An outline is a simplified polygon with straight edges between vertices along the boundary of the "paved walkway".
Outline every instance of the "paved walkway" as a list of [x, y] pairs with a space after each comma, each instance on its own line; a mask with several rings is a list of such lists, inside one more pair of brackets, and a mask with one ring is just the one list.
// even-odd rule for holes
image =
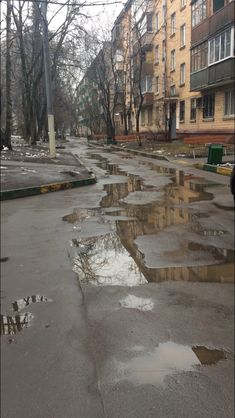
[[89, 172], [73, 154], [65, 150], [61, 150], [56, 154], [56, 158], [51, 158], [47, 149], [42, 149], [38, 147], [34, 149], [27, 147], [19, 146], [12, 152], [7, 150], [2, 152], [1, 161], [1, 198], [4, 199], [27, 196], [76, 187], [94, 183], [96, 181], [93, 173]]

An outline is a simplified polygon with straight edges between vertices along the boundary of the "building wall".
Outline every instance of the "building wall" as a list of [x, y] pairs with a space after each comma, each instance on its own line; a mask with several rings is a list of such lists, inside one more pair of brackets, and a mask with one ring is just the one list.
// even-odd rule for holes
[[[191, 4], [190, 0], [153, 0], [153, 14], [152, 21], [153, 25], [152, 32], [148, 32], [148, 44], [151, 39], [152, 50], [148, 50], [145, 55], [145, 62], [153, 65], [153, 70], [148, 73], [153, 75], [152, 82], [153, 102], [152, 104], [146, 100], [143, 105], [140, 117], [140, 132], [165, 132], [165, 123], [168, 130], [171, 123], [172, 109], [176, 111], [176, 135], [180, 136], [198, 133], [232, 133], [234, 129], [234, 117], [225, 117], [224, 112], [224, 97], [225, 91], [232, 88], [232, 84], [221, 87], [217, 87], [204, 92], [196, 91], [190, 91], [191, 53]], [[191, 120], [191, 99], [196, 99], [211, 93], [215, 93], [215, 110], [213, 119], [203, 119], [203, 111], [201, 107], [197, 107], [195, 120]], [[120, 21], [125, 29], [131, 29], [127, 24], [130, 20], [130, 7], [127, 12], [123, 12]], [[181, 84], [180, 77], [180, 65], [185, 63], [185, 81]], [[184, 121], [180, 120], [180, 102], [185, 102], [185, 112]], [[185, 45], [181, 45], [181, 26], [185, 24]], [[175, 68], [171, 69], [171, 51], [175, 50]], [[208, 18], [213, 12], [213, 8], [212, 1], [208, 0]], [[171, 25], [171, 16], [175, 12], [175, 29], [172, 34]], [[166, 5], [166, 20], [164, 23], [163, 14], [163, 6]], [[163, 58], [163, 44], [164, 38], [166, 43], [165, 53], [165, 61]], [[135, 127], [135, 113], [133, 108], [132, 117], [132, 123]], [[158, 62], [156, 59], [156, 48], [158, 45]], [[158, 14], [158, 29], [156, 26], [156, 14]], [[173, 86], [175, 86], [175, 92], [171, 91]], [[166, 87], [164, 92], [164, 78]], [[200, 23], [197, 28], [200, 32]], [[144, 71], [143, 76], [147, 74]]]

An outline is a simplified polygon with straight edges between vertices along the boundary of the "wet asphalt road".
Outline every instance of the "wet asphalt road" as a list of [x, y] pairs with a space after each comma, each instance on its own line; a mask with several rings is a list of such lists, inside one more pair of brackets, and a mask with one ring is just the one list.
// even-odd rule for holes
[[[175, 163], [161, 163], [97, 149], [88, 149], [85, 143], [78, 147], [73, 143], [73, 152], [77, 153], [86, 166], [96, 172], [98, 183], [92, 186], [2, 203], [2, 257], [10, 257], [1, 264], [2, 273], [1, 296], [3, 321], [2, 330], [2, 389], [1, 418], [100, 418], [160, 418], [233, 417], [233, 296], [234, 214], [228, 184], [228, 178], [210, 173], [203, 180], [201, 171], [180, 166]], [[211, 179], [219, 184], [211, 184]]]

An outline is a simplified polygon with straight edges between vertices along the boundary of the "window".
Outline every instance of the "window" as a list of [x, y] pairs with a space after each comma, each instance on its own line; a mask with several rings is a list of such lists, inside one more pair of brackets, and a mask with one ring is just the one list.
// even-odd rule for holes
[[181, 26], [180, 29], [180, 45], [181, 47], [185, 46], [186, 40], [186, 26], [185, 24]]
[[200, 45], [196, 47], [191, 50], [191, 71], [192, 73], [202, 69], [208, 66], [208, 42], [205, 42]]
[[144, 126], [145, 124], [145, 110], [141, 110], [141, 125]]
[[146, 18], [146, 26], [147, 32], [152, 32], [153, 30], [152, 19], [152, 15], [151, 13], [147, 13]]
[[213, 0], [213, 13], [214, 13], [219, 10], [225, 6], [225, 1], [223, 0]]
[[170, 88], [170, 96], [175, 96], [176, 94], [176, 90], [175, 85], [172, 85]]
[[186, 4], [186, 0], [181, 0], [180, 4], [181, 10]]
[[172, 50], [171, 53], [171, 71], [175, 70], [175, 50]]
[[192, 5], [192, 27], [196, 26], [198, 24], [205, 19], [206, 19], [207, 15], [207, 0], [196, 0]]
[[146, 76], [142, 79], [141, 84], [142, 93], [147, 92], [152, 92], [152, 76]]
[[175, 32], [176, 20], [176, 13], [173, 13], [171, 16], [171, 34], [172, 36]]
[[165, 94], [166, 85], [165, 74], [163, 74], [162, 83], [162, 92], [164, 96]]
[[185, 83], [185, 70], [186, 66], [184, 62], [183, 64], [180, 65], [180, 85], [184, 85]]
[[233, 88], [232, 90], [226, 91], [225, 94], [224, 111], [224, 115], [227, 116], [234, 116], [235, 114], [235, 91]]
[[155, 21], [156, 25], [156, 33], [159, 29], [159, 13], [156, 13], [156, 17]]
[[159, 46], [158, 44], [155, 48], [155, 62], [158, 63], [159, 61]]
[[230, 28], [209, 41], [209, 64], [212, 64], [228, 57], [232, 55], [232, 50], [231, 46], [232, 44], [231, 40], [232, 34], [232, 29]]
[[156, 79], [156, 93], [159, 94], [159, 76], [157, 76]]
[[214, 94], [210, 94], [212, 95], [207, 95], [203, 96], [203, 118], [205, 119], [209, 118], [213, 118], [214, 116], [214, 107], [215, 101]]
[[196, 102], [197, 104], [196, 98], [192, 98], [194, 99], [191, 99], [190, 115], [190, 120], [192, 121], [196, 120]]
[[114, 60], [116, 63], [123, 62], [124, 57], [123, 52], [121, 49], [117, 49], [114, 57]]
[[166, 47], [166, 43], [164, 39], [162, 42], [162, 61], [166, 60], [165, 59]]
[[180, 122], [184, 122], [185, 116], [185, 101], [180, 101], [179, 106], [179, 118]]
[[147, 113], [148, 121], [147, 122], [148, 126], [151, 126], [152, 124], [152, 109], [148, 109]]
[[164, 4], [162, 8], [162, 13], [163, 25], [164, 27], [166, 20], [166, 7]]

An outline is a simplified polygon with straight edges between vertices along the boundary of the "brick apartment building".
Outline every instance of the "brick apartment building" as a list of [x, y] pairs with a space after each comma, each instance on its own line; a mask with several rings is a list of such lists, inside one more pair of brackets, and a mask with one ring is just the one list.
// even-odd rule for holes
[[[157, 134], [171, 139], [196, 134], [216, 135], [233, 134], [235, 113], [234, 106], [234, 1], [216, 0], [141, 0], [128, 0], [115, 22], [112, 30], [111, 39], [116, 75], [116, 90], [119, 98], [115, 108], [115, 120], [116, 134], [125, 134], [135, 132], [139, 98], [133, 82], [141, 61], [141, 69], [139, 73], [141, 88], [141, 93], [143, 101], [139, 118], [139, 131], [143, 132]], [[140, 37], [136, 36], [136, 26], [141, 24]], [[139, 47], [139, 53], [138, 60], [136, 52]]]

